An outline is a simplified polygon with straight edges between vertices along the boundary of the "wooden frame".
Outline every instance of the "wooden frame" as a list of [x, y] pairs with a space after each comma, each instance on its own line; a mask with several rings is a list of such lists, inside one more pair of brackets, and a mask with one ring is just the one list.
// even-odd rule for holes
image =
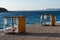
[[12, 26], [11, 31], [12, 29], [12, 32], [16, 31], [14, 29], [14, 18], [17, 18], [17, 23], [18, 25], [17, 30], [18, 32], [16, 33], [25, 33], [26, 31], [26, 24], [25, 20], [26, 22], [26, 17], [24, 16], [20, 16], [16, 17], [4, 17], [4, 32], [7, 33], [6, 28], [6, 21], [5, 23], [6, 19], [7, 18], [11, 18]]

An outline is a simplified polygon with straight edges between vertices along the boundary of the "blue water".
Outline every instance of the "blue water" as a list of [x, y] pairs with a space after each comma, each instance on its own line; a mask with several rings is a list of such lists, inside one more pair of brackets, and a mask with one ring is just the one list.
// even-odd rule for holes
[[[40, 23], [40, 15], [43, 14], [49, 14], [54, 13], [56, 16], [56, 21], [60, 21], [60, 11], [12, 11], [8, 12], [4, 12], [0, 13], [0, 29], [3, 29], [4, 24], [3, 26], [4, 22], [4, 19], [3, 21], [4, 16], [26, 16], [26, 24], [36, 24]], [[8, 20], [6, 26], [8, 26], [6, 27], [11, 26], [11, 19], [10, 18], [6, 19]], [[49, 22], [50, 21], [50, 17], [49, 15], [46, 21]], [[14, 22], [16, 25], [16, 20], [14, 18]], [[44, 22], [44, 20], [41, 21]], [[43, 19], [44, 19], [44, 18], [43, 17]], [[9, 26], [9, 24], [10, 24], [10, 25]]]

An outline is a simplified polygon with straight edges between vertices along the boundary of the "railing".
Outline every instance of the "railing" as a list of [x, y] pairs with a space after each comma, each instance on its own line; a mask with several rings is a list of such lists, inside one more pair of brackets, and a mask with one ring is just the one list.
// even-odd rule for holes
[[15, 30], [14, 25], [14, 18], [18, 18], [16, 19], [17, 21], [17, 25], [18, 25], [17, 29], [18, 33], [20, 32], [24, 32], [22, 33], [26, 32], [26, 27], [25, 29], [26, 25], [26, 17], [24, 16], [21, 16], [17, 17], [4, 17], [4, 32], [7, 33], [6, 27], [7, 21], [6, 19], [9, 18], [11, 18], [12, 25], [11, 28], [12, 32], [15, 32], [14, 28]]
[[51, 15], [45, 14], [44, 14], [40, 16], [40, 22], [42, 26], [42, 18], [44, 15], [44, 25], [46, 25], [47, 16], [50, 16], [50, 25], [54, 26], [55, 25], [56, 17], [54, 14], [49, 14]]
[[[11, 28], [12, 32], [15, 32], [14, 28], [15, 30], [14, 23], [14, 18], [18, 18], [16, 19], [17, 21], [17, 25], [18, 25], [17, 29], [18, 33], [22, 33], [26, 32], [26, 17], [24, 16], [20, 16], [16, 17], [4, 17], [4, 32], [7, 33], [6, 26], [7, 22], [6, 18], [11, 18], [12, 25]], [[55, 15], [54, 14], [48, 15], [44, 14], [43, 17], [44, 15], [44, 25], [46, 25], [47, 16], [50, 16], [50, 21], [52, 26], [56, 25], [55, 24]], [[42, 25], [42, 14], [40, 18], [40, 22], [41, 24], [39, 25]]]

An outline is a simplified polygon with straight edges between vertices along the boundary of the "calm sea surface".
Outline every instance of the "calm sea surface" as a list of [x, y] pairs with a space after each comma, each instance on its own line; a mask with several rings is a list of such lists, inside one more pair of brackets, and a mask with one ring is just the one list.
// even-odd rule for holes
[[[40, 22], [40, 15], [43, 14], [49, 14], [54, 13], [56, 16], [56, 21], [60, 21], [60, 11], [9, 11], [11, 12], [6, 12], [2, 13], [4, 12], [0, 13], [0, 29], [3, 29], [4, 24], [3, 26], [4, 23], [4, 19], [3, 21], [4, 16], [26, 16], [26, 24], [39, 24]], [[7, 18], [7, 21], [8, 19], [6, 26], [8, 26], [6, 27], [11, 26], [11, 18]], [[46, 22], [49, 22], [50, 20], [50, 16], [48, 16]], [[16, 25], [16, 19], [15, 17], [14, 22]], [[41, 21], [44, 22], [44, 20]], [[44, 19], [44, 18], [43, 17], [43, 19]]]

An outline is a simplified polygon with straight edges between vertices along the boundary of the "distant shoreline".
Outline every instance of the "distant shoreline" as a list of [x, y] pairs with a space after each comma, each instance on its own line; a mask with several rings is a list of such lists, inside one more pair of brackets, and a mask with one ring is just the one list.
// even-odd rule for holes
[[9, 11], [5, 8], [0, 7], [0, 12], [7, 12]]

